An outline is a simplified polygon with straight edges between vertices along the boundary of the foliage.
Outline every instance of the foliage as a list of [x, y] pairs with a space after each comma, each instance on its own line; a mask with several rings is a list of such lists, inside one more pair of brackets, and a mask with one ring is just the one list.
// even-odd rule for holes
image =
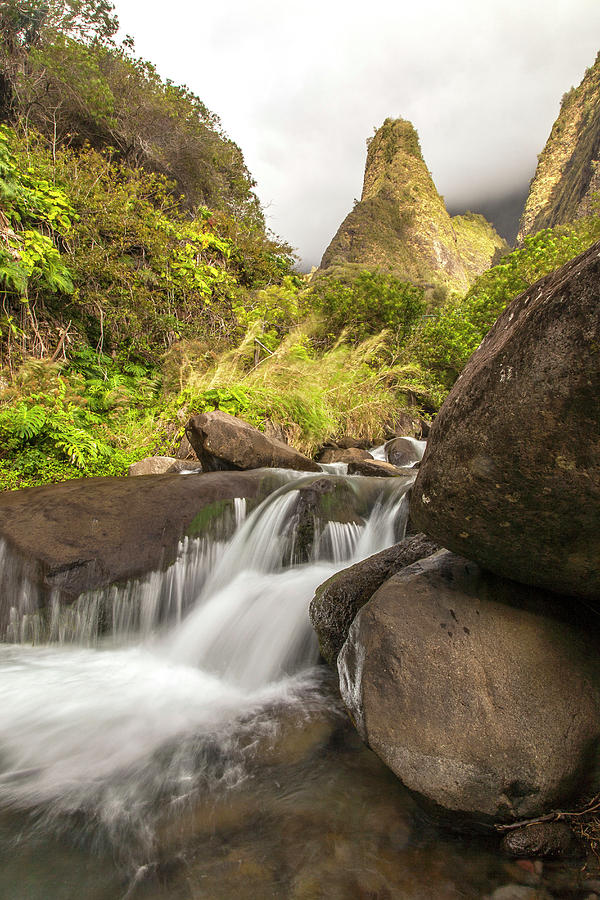
[[315, 312], [320, 313], [325, 321], [329, 338], [335, 340], [344, 331], [352, 341], [360, 341], [385, 329], [391, 333], [396, 347], [404, 344], [425, 309], [423, 290], [413, 284], [399, 280], [392, 275], [383, 272], [363, 270], [350, 280], [343, 280], [329, 276], [318, 278], [310, 292], [311, 305]]
[[70, 273], [57, 247], [58, 240], [69, 237], [73, 229], [74, 212], [64, 192], [44, 178], [35, 178], [30, 168], [19, 162], [12, 149], [11, 130], [0, 125], [0, 199], [4, 215], [0, 222], [0, 285], [15, 292], [26, 300], [32, 284], [53, 292], [72, 293], [73, 285]]
[[[148, 452], [144, 442], [150, 439], [154, 410], [157, 405], [159, 384], [153, 372], [127, 371], [127, 364], [121, 367], [108, 357], [96, 357], [84, 348], [75, 357], [69, 368], [44, 361], [30, 361], [21, 369], [12, 386], [0, 393], [0, 490], [81, 476], [124, 474], [128, 465]], [[142, 439], [139, 447], [135, 439]]]
[[322, 325], [315, 319], [292, 329], [275, 350], [256, 364], [254, 360], [254, 342], [256, 335], [264, 332], [264, 323], [256, 322], [238, 346], [214, 358], [199, 353], [190, 348], [193, 364], [187, 367], [185, 359], [181, 360], [181, 389], [164, 411], [165, 418], [172, 419], [177, 412], [184, 420], [188, 414], [219, 408], [245, 419], [260, 429], [268, 422], [283, 428], [298, 449], [310, 454], [325, 440], [348, 434], [379, 442], [401, 409], [405, 409], [416, 396], [424, 409], [431, 409], [435, 402], [424, 382], [423, 373], [415, 366], [381, 366], [381, 354], [388, 335], [375, 335], [355, 345], [341, 340], [323, 353], [314, 351], [314, 339]]
[[[239, 332], [233, 308], [243, 311], [241, 274], [246, 256], [219, 225], [208, 208], [198, 207], [193, 218], [174, 200], [169, 182], [162, 176], [126, 166], [113, 157], [93, 150], [48, 150], [43, 139], [32, 133], [21, 139], [11, 128], [0, 128], [0, 186], [13, 227], [4, 230], [4, 246], [0, 251], [0, 271], [11, 294], [5, 298], [5, 311], [27, 337], [21, 349], [43, 356], [48, 346], [57, 346], [64, 323], [70, 322], [71, 332], [101, 349], [127, 351], [130, 355], [159, 363], [161, 353], [176, 340], [204, 335], [223, 340]], [[258, 270], [260, 258], [269, 256], [255, 282], [245, 273], [252, 289], [290, 270], [289, 250], [264, 237], [256, 241], [252, 265]], [[36, 322], [29, 322], [16, 299], [29, 297], [36, 312]], [[24, 227], [33, 221], [46, 232]], [[58, 294], [73, 294], [68, 302]]]
[[439, 386], [441, 395], [447, 393], [471, 355], [476, 349], [495, 321], [512, 299], [538, 280], [556, 269], [600, 239], [600, 217], [590, 217], [571, 224], [547, 229], [525, 239], [524, 246], [505, 256], [499, 264], [480, 276], [464, 297], [451, 297], [439, 311], [438, 315], [428, 318], [415, 334], [408, 349], [411, 357], [417, 360]]
[[113, 4], [105, 0], [4, 0], [0, 10], [0, 117], [37, 129], [56, 147], [65, 146], [82, 148], [86, 143], [98, 150], [112, 149], [121, 162], [166, 176], [175, 181], [190, 211], [200, 203], [249, 221], [265, 234], [264, 217], [240, 148], [223, 133], [218, 117], [208, 110], [204, 103], [186, 88], [161, 79], [152, 64], [133, 55], [131, 38], [118, 47], [113, 40], [118, 26]]

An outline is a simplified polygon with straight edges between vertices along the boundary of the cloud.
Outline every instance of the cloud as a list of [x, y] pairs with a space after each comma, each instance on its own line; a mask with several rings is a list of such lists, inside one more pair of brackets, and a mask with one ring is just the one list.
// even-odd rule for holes
[[221, 118], [226, 131], [241, 146], [274, 230], [298, 248], [306, 264], [315, 264], [361, 190], [367, 138], [387, 116], [410, 118], [419, 131], [425, 158], [440, 191], [453, 207], [476, 205], [476, 201], [519, 189], [530, 177], [557, 113], [561, 95], [580, 79], [600, 47], [600, 4], [595, 0], [508, 0], [489, 5], [478, 0], [424, 0], [419, 4], [402, 0], [355, 4], [335, 1], [230, 0], [219, 7], [186, 0], [170, 0], [167, 13], [159, 0], [115, 0], [125, 30], [133, 34], [139, 52], [153, 61], [162, 74], [189, 85]]

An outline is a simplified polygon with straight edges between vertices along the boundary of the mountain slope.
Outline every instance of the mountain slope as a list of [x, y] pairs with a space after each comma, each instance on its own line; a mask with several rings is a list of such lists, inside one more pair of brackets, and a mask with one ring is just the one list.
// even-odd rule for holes
[[470, 214], [451, 218], [422, 157], [417, 133], [411, 123], [405, 120], [387, 119], [369, 142], [361, 200], [345, 219], [324, 254], [320, 269], [355, 263], [368, 268], [383, 269], [419, 284], [442, 284], [458, 290], [466, 290], [474, 277], [487, 269], [506, 247], [506, 243], [483, 217]]
[[521, 221], [518, 241], [522, 242], [526, 236], [555, 225], [574, 221], [592, 213], [596, 197], [600, 191], [600, 53], [593, 66], [588, 69], [580, 85], [567, 93], [562, 100], [560, 112], [543, 151], [540, 155]]

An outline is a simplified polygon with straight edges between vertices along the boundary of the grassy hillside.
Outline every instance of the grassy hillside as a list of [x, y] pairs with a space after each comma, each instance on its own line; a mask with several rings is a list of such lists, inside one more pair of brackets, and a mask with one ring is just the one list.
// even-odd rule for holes
[[[0, 126], [0, 490], [88, 475], [124, 475], [130, 463], [153, 452], [174, 453], [188, 415], [219, 406], [263, 428], [280, 427], [300, 449], [311, 454], [323, 441], [348, 434], [378, 443], [409, 411], [413, 418], [434, 413], [468, 358], [502, 309], [518, 292], [600, 238], [600, 219], [591, 217], [538, 234], [480, 277], [467, 292], [428, 291], [403, 275], [346, 261], [311, 278], [295, 274], [292, 250], [267, 232], [242, 158], [198, 98], [157, 78], [153, 68], [113, 42], [115, 25], [112, 5], [104, 0], [8, 0], [0, 9], [0, 103], [6, 123]], [[426, 174], [414, 128], [391, 122], [372, 144], [364, 204], [384, 204], [399, 230], [415, 227], [411, 214], [386, 202], [390, 162]], [[495, 235], [480, 216], [450, 218], [454, 243], [481, 269]], [[412, 194], [426, 191], [419, 179], [409, 181]]]

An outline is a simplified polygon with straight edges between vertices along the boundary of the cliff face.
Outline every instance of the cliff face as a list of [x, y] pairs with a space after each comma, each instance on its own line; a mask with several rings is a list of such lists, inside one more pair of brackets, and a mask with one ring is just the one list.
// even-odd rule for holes
[[543, 151], [540, 155], [521, 222], [518, 241], [544, 228], [568, 222], [590, 214], [593, 210], [596, 195], [600, 192], [600, 53], [593, 66], [588, 69], [580, 85], [563, 96], [560, 112]]
[[322, 257], [321, 269], [352, 263], [368, 268], [388, 270], [405, 279], [422, 284], [442, 284], [458, 290], [466, 290], [475, 277], [487, 269], [507, 245], [483, 217], [470, 214], [451, 218], [435, 186], [422, 156], [417, 133], [411, 123], [404, 120], [387, 119], [369, 142], [362, 197], [345, 219]]

